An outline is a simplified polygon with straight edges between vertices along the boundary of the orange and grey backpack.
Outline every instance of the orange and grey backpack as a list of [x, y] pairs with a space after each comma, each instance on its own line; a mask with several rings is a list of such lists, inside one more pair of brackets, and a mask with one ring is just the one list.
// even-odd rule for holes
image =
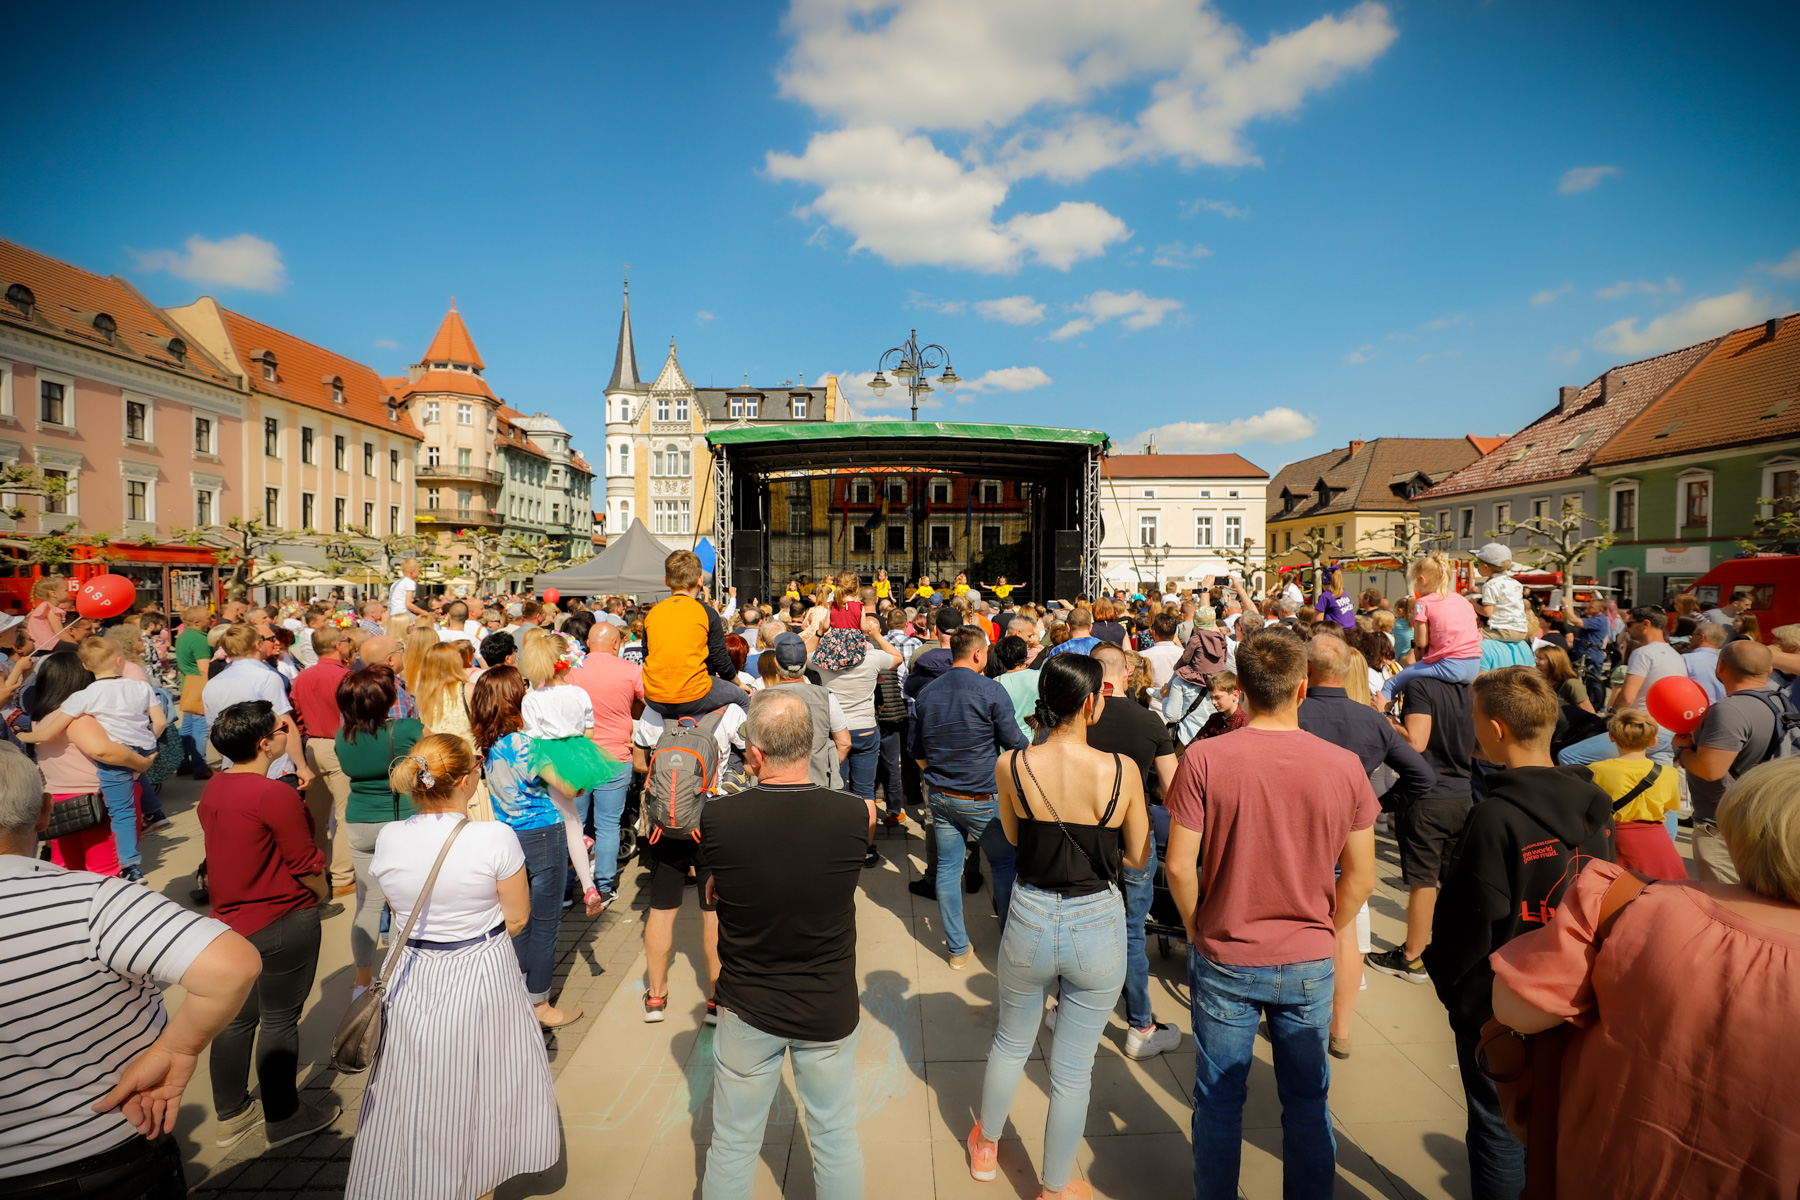
[[651, 843], [667, 838], [700, 840], [700, 820], [709, 796], [718, 790], [721, 753], [716, 733], [724, 712], [719, 709], [700, 718], [684, 717], [666, 724], [650, 756], [645, 791], [645, 809]]

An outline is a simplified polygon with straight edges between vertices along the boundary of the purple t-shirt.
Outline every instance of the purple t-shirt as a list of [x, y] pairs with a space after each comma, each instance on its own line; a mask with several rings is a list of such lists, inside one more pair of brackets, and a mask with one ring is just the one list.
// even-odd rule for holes
[[1347, 630], [1355, 626], [1355, 614], [1352, 602], [1348, 594], [1334, 595], [1328, 591], [1324, 591], [1319, 594], [1315, 604], [1322, 618], [1332, 620]]

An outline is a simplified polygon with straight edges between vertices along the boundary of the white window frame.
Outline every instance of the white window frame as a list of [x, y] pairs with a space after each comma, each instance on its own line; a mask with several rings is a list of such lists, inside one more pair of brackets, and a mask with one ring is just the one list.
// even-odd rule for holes
[[1242, 545], [1243, 537], [1243, 517], [1235, 514], [1226, 514], [1224, 524], [1225, 543], [1227, 547], [1237, 547]]
[[746, 397], [744, 403], [744, 414], [747, 419], [760, 419], [760, 397]]
[[[1800, 457], [1792, 454], [1782, 454], [1766, 460], [1761, 464], [1760, 486], [1757, 494], [1758, 498], [1773, 496], [1772, 480], [1775, 474], [1782, 471], [1791, 471], [1800, 472]], [[1765, 518], [1772, 518], [1774, 514], [1774, 505], [1758, 505], [1758, 513]]]
[[[1558, 514], [1552, 513], [1551, 502], [1552, 497], [1546, 496], [1530, 497], [1531, 511], [1530, 515], [1534, 518], [1541, 516], [1547, 518]], [[1541, 504], [1542, 512], [1537, 511]]]
[[674, 402], [674, 420], [679, 421], [686, 421], [690, 419], [689, 401], [685, 398], [677, 398]]
[[40, 446], [33, 449], [34, 457], [33, 467], [39, 471], [54, 470], [62, 472], [68, 477], [69, 487], [64, 497], [65, 511], [58, 513], [50, 513], [45, 506], [47, 499], [40, 504], [40, 526], [44, 517], [73, 524], [75, 518], [80, 516], [80, 484], [82, 456], [78, 453]]
[[793, 419], [801, 420], [806, 419], [808, 408], [808, 399], [803, 397], [797, 397], [792, 400]]
[[441, 407], [438, 401], [432, 400], [425, 403], [423, 424], [432, 425], [441, 423]]
[[[979, 482], [980, 494], [980, 503], [984, 505], [998, 505], [1004, 503], [1005, 497], [1005, 488], [1004, 481], [988, 479], [984, 479]], [[995, 490], [995, 498], [991, 501], [987, 499], [987, 490], [991, 485]]]
[[14, 405], [14, 393], [15, 367], [13, 361], [0, 359], [0, 418], [13, 418], [15, 414]]
[[1682, 472], [1676, 477], [1675, 496], [1675, 537], [1679, 540], [1683, 535], [1683, 530], [1689, 527], [1685, 521], [1687, 488], [1690, 483], [1705, 481], [1708, 489], [1705, 536], [1712, 536], [1717, 499], [1717, 494], [1714, 470], [1703, 468], [1691, 468]]
[[1241, 499], [1241, 490], [1236, 488], [1227, 490], [1227, 499]]
[[474, 407], [472, 403], [458, 403], [458, 425], [469, 426], [474, 426]]
[[197, 434], [198, 430], [197, 426], [200, 421], [207, 421], [207, 435], [205, 449], [200, 446], [197, 438], [194, 447], [194, 454], [218, 458], [218, 449], [219, 421], [217, 416], [213, 414], [192, 413], [195, 428], [191, 431]]
[[[39, 426], [54, 429], [73, 431], [76, 426], [75, 397], [75, 382], [74, 377], [40, 369], [36, 370], [36, 404], [34, 408], [34, 423]], [[42, 420], [42, 385], [47, 382], [63, 385], [63, 423]]]
[[[138, 445], [151, 445], [156, 441], [155, 424], [155, 405], [154, 398], [148, 395], [122, 390], [120, 412], [125, 441]], [[144, 437], [134, 439], [129, 432], [129, 405], [134, 403], [141, 404], [144, 409]]]
[[[121, 495], [122, 500], [121, 511], [127, 532], [141, 531], [145, 527], [153, 528], [156, 522], [156, 503], [157, 485], [160, 469], [156, 464], [120, 460], [119, 467], [122, 482]], [[123, 516], [127, 509], [126, 501], [131, 481], [145, 484], [145, 514], [141, 519]]]
[[1141, 547], [1153, 547], [1157, 545], [1160, 537], [1160, 513], [1139, 513], [1138, 518], [1138, 539], [1136, 544]]
[[670, 420], [670, 400], [665, 397], [656, 399], [656, 412], [655, 419], [660, 422], [665, 422]]
[[1456, 535], [1457, 539], [1474, 539], [1474, 517], [1475, 509], [1471, 507], [1462, 507], [1458, 512]]
[[1619, 533], [1616, 520], [1617, 516], [1617, 497], [1622, 492], [1628, 491], [1634, 493], [1634, 524], [1629, 532], [1634, 540], [1641, 534], [1643, 526], [1643, 514], [1642, 499], [1639, 480], [1635, 478], [1623, 478], [1614, 481], [1609, 487], [1606, 510], [1606, 519], [1610, 528]]
[[[954, 549], [955, 542], [953, 526], [946, 523], [934, 523], [929, 527], [927, 549], [943, 548]], [[945, 530], [946, 540], [944, 547], [939, 547], [936, 538], [936, 532], [940, 529]]]
[[397, 505], [389, 505], [389, 523], [391, 535], [398, 535], [401, 531], [401, 507]]
[[1504, 533], [1502, 527], [1505, 522], [1513, 519], [1511, 515], [1511, 500], [1495, 502], [1493, 506], [1494, 512], [1494, 527], [1497, 534]]
[[225, 483], [225, 476], [199, 472], [190, 472], [190, 484], [195, 493], [210, 492], [212, 496], [212, 524], [217, 524], [221, 511], [221, 500]]
[[[285, 529], [284, 489], [280, 487], [272, 487], [264, 485], [258, 511], [265, 524], [275, 529]], [[269, 520], [269, 492], [274, 492], [275, 519]]]
[[1214, 513], [1195, 513], [1195, 547], [1200, 548], [1210, 548], [1214, 546]]
[[[933, 477], [928, 484], [929, 490], [928, 495], [932, 504], [954, 504], [954, 489], [953, 482], [946, 477]], [[946, 497], [942, 502], [936, 499], [936, 489], [940, 483], [946, 487]]]
[[1152, 487], [1146, 487], [1141, 489], [1141, 498], [1153, 500], [1157, 498], [1156, 488]]
[[1201, 488], [1199, 492], [1199, 498], [1204, 499], [1212, 499], [1212, 488]]
[[1452, 510], [1437, 510], [1435, 532], [1441, 535], [1451, 532], [1454, 527], [1452, 523]]
[[738, 419], [743, 416], [744, 402], [742, 397], [731, 397], [729, 401], [729, 416], [734, 419]]
[[[299, 464], [303, 467], [311, 466], [316, 468], [320, 442], [319, 431], [312, 427], [302, 424], [298, 437], [299, 444], [298, 457]], [[308, 458], [308, 434], [312, 435], [310, 439], [311, 459]]]

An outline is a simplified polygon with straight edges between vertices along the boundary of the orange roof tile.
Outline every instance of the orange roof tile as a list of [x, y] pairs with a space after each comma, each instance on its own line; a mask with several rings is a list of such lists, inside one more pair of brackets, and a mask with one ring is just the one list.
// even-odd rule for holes
[[575, 468], [589, 474], [593, 474], [593, 468], [583, 457], [580, 453], [571, 449], [570, 453], [571, 463]]
[[[181, 375], [236, 388], [236, 380], [200, 346], [124, 280], [116, 276], [102, 277], [7, 241], [0, 241], [0, 295], [16, 284], [29, 289], [34, 301], [29, 315], [14, 304], [0, 301], [0, 321], [131, 361], [144, 363]], [[110, 340], [94, 326], [96, 317], [108, 316], [115, 326]], [[185, 350], [178, 358], [171, 349]]]
[[1686, 377], [1670, 387], [1593, 458], [1594, 467], [1790, 438], [1800, 434], [1800, 312], [1728, 333]]
[[1104, 460], [1104, 470], [1115, 478], [1267, 478], [1267, 472], [1236, 453], [1206, 454], [1114, 454]]
[[[391, 431], [407, 438], [421, 439], [423, 435], [403, 409], [395, 409], [396, 417], [390, 418], [388, 399], [397, 397], [372, 368], [222, 306], [220, 310], [235, 352], [249, 373], [248, 383], [254, 392]], [[274, 356], [277, 378], [273, 381], [264, 380], [260, 364], [250, 357], [265, 350]], [[341, 380], [345, 403], [335, 403], [329, 380]]]
[[496, 440], [499, 445], [521, 451], [528, 454], [548, 460], [549, 456], [531, 440], [528, 434], [513, 422], [524, 414], [503, 404], [498, 411], [496, 425]]
[[1504, 437], [1486, 437], [1475, 435], [1468, 435], [1468, 439], [1481, 455], [1485, 455], [1490, 453], [1508, 439]]
[[425, 363], [438, 362], [462, 363], [485, 369], [485, 366], [459, 313], [453, 304], [440, 326], [421, 361]]
[[418, 378], [404, 383], [403, 395], [427, 393], [444, 393], [479, 397], [491, 400], [498, 399], [481, 377], [471, 372], [425, 370]]

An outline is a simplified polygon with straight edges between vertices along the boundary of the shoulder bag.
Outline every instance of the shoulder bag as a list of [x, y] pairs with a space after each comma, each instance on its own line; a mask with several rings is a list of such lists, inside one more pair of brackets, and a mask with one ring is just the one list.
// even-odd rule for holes
[[401, 959], [420, 913], [427, 905], [440, 870], [454, 842], [469, 822], [466, 817], [459, 820], [442, 846], [406, 923], [395, 942], [381, 971], [370, 986], [350, 1004], [334, 1034], [332, 1044], [332, 1065], [339, 1073], [356, 1074], [367, 1070], [373, 1065], [382, 1037], [385, 994], [394, 969]]
[[96, 828], [110, 820], [101, 793], [95, 792], [70, 797], [53, 802], [49, 826], [39, 838], [49, 840], [72, 835]]
[[[1494, 1082], [1506, 1125], [1530, 1150], [1527, 1156], [1527, 1180], [1522, 1200], [1547, 1200], [1555, 1196], [1555, 1183], [1562, 1058], [1575, 1029], [1567, 1023], [1533, 1034], [1521, 1034], [1492, 1017], [1483, 1025], [1476, 1053], [1476, 1065]], [[1596, 957], [1619, 912], [1642, 893], [1650, 881], [1628, 871], [1615, 878], [1603, 895], [1593, 943]]]

